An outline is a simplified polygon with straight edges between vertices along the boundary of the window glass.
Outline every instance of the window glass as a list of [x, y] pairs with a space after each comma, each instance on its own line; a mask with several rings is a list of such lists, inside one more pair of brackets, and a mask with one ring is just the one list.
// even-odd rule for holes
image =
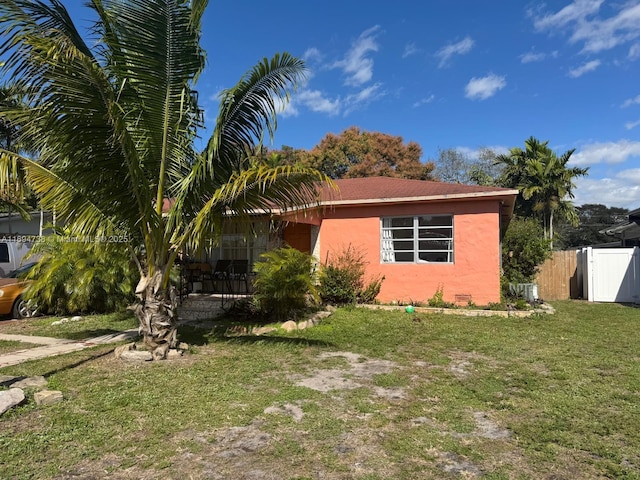
[[413, 217], [386, 217], [381, 219], [381, 263], [453, 263], [453, 215], [423, 215]]
[[9, 253], [8, 244], [6, 243], [0, 243], [0, 263], [8, 263], [9, 261]]

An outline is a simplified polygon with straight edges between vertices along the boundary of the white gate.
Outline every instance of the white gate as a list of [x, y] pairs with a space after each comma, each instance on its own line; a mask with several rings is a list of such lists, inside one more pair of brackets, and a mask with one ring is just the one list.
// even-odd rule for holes
[[582, 279], [583, 291], [583, 298], [595, 302], [640, 303], [640, 247], [626, 248], [604, 248], [596, 249], [589, 247], [578, 252], [578, 277]]

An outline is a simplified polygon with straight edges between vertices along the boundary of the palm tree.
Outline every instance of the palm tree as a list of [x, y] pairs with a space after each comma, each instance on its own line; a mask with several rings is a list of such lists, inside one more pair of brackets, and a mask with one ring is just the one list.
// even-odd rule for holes
[[178, 255], [186, 249], [197, 249], [218, 233], [225, 218], [246, 217], [250, 212], [312, 203], [317, 183], [327, 179], [315, 170], [291, 166], [270, 166], [250, 159], [265, 134], [273, 135], [276, 127], [276, 110], [304, 74], [303, 62], [285, 53], [263, 60], [243, 76], [237, 85], [221, 93], [219, 114], [211, 137], [202, 153], [195, 150], [194, 141], [203, 121], [194, 85], [206, 62], [200, 45], [201, 21], [208, 0], [91, 0], [90, 5], [99, 18], [91, 30], [97, 41], [92, 48], [84, 41], [59, 0], [0, 0], [0, 25], [4, 40], [0, 49], [13, 82], [28, 87], [28, 111], [6, 110], [2, 116], [24, 125], [20, 133], [40, 151], [38, 162], [6, 150], [0, 151], [0, 182], [8, 177], [16, 162], [24, 167], [31, 187], [42, 196], [42, 203], [66, 218], [74, 236], [128, 242], [140, 273], [134, 308], [146, 346], [154, 351], [154, 358], [162, 358], [177, 343], [175, 298], [169, 285], [170, 270]]
[[[0, 189], [0, 206], [6, 208], [9, 213], [9, 233], [11, 233], [11, 214], [12, 210], [16, 210], [24, 220], [30, 219], [30, 214], [23, 204], [25, 197], [25, 187], [24, 172], [17, 164], [12, 170], [13, 174], [3, 183]], [[0, 118], [0, 148], [15, 152], [25, 152], [24, 145], [19, 144], [19, 126], [5, 118]], [[0, 110], [16, 109], [24, 107], [23, 100], [23, 94], [15, 87], [4, 85], [0, 87]]]
[[548, 141], [541, 142], [532, 136], [525, 141], [525, 149], [512, 148], [509, 155], [499, 155], [496, 161], [503, 164], [504, 168], [499, 182], [502, 186], [520, 189], [518, 208], [521, 216], [537, 216], [541, 219], [544, 230], [544, 236], [553, 242], [554, 230], [554, 219], [558, 216], [576, 225], [578, 220], [577, 213], [573, 204], [570, 199], [574, 198], [573, 190], [575, 187], [574, 178], [588, 174], [588, 168], [569, 167], [568, 163], [575, 150], [569, 150], [558, 157], [548, 146]]

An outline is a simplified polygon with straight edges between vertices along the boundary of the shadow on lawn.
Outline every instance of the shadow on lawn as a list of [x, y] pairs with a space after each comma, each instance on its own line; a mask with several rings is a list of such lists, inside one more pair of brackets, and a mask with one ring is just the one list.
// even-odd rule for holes
[[253, 325], [245, 324], [239, 324], [236, 322], [225, 322], [208, 329], [204, 329], [191, 326], [181, 326], [178, 331], [180, 340], [194, 346], [204, 346], [209, 344], [222, 342], [226, 343], [249, 344], [282, 344], [312, 346], [320, 346], [333, 347], [334, 345], [325, 341], [302, 338], [265, 335], [254, 335], [241, 333], [243, 328], [249, 328]]

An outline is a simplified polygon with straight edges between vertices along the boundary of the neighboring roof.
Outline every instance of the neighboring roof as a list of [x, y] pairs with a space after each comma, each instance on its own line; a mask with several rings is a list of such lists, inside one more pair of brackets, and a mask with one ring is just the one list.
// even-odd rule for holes
[[599, 233], [624, 239], [635, 238], [640, 238], [640, 209], [632, 210], [628, 215], [628, 222], [609, 227], [599, 231]]

